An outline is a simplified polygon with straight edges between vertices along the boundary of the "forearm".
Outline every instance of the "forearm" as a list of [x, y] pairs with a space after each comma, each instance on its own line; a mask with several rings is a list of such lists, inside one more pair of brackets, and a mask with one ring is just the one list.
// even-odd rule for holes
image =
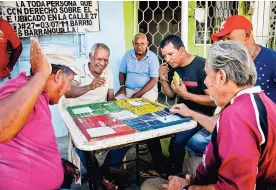
[[36, 103], [44, 88], [47, 81], [47, 77], [46, 77], [41, 73], [37, 73], [22, 87], [17, 91], [6, 97], [0, 100], [0, 106], [2, 111], [0, 113], [0, 142], [5, 142], [10, 140], [16, 136], [19, 131], [23, 128]]
[[125, 88], [126, 74], [125, 74], [121, 72], [119, 72], [119, 77], [120, 89], [116, 92], [115, 97], [119, 95], [119, 94], [123, 94], [121, 93], [125, 92]]
[[120, 85], [125, 85], [126, 78], [126, 74], [125, 74], [121, 72], [119, 72], [119, 79]]
[[141, 97], [147, 92], [154, 88], [158, 81], [158, 78], [156, 77], [154, 77], [150, 79], [143, 87], [144, 88], [142, 88], [137, 92], [140, 97]]
[[87, 86], [77, 87], [72, 87], [70, 91], [65, 94], [65, 97], [68, 98], [76, 98], [86, 93], [91, 90], [92, 90], [90, 86], [91, 85], [85, 85]]
[[196, 121], [204, 128], [209, 132], [212, 133], [218, 119], [219, 115], [209, 116], [202, 114], [192, 110], [190, 110], [190, 117], [194, 120]]
[[161, 83], [162, 90], [165, 94], [165, 95], [171, 99], [175, 99], [176, 95], [175, 94], [171, 88], [167, 81], [160, 81]]
[[116, 100], [114, 96], [114, 92], [113, 89], [109, 89], [107, 93], [107, 101], [115, 101]]
[[214, 185], [210, 185], [200, 186], [193, 185], [188, 188], [190, 190], [215, 190]]
[[22, 45], [21, 43], [18, 47], [13, 50], [12, 51], [10, 58], [9, 56], [9, 61], [8, 68], [11, 69], [13, 68], [20, 55], [22, 51]]
[[182, 97], [187, 100], [203, 105], [210, 106], [216, 106], [214, 102], [210, 97], [209, 95], [201, 95], [193, 94], [189, 92], [185, 92], [185, 94], [181, 94], [181, 98]]

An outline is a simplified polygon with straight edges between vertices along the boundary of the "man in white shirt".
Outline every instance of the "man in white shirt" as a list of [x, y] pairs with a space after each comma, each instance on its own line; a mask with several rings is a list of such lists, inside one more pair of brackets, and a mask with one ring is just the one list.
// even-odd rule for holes
[[[107, 67], [109, 62], [110, 50], [105, 44], [101, 43], [97, 43], [93, 45], [93, 46], [89, 55], [89, 62], [83, 66], [84, 77], [75, 77], [72, 86], [71, 90], [66, 93], [64, 98], [62, 102], [63, 107], [70, 106], [80, 105], [85, 104], [90, 104], [114, 100], [113, 81], [113, 75], [111, 70]], [[69, 140], [69, 152], [76, 163], [75, 164], [80, 166], [79, 158], [76, 157], [75, 150], [80, 158], [85, 168], [87, 169], [88, 175], [94, 185], [99, 186], [98, 182], [102, 180], [99, 168], [98, 162], [91, 163], [92, 156], [94, 161], [97, 161], [93, 154], [88, 153], [90, 152], [83, 151], [77, 148], [73, 148], [72, 145], [71, 140]], [[113, 158], [118, 156], [114, 155], [108, 154], [108, 158]], [[110, 161], [110, 159], [107, 159], [107, 165]]]
[[65, 94], [66, 99], [64, 100], [64, 104], [72, 106], [74, 105], [89, 104], [101, 102], [114, 100], [113, 81], [113, 75], [111, 70], [106, 66], [108, 66], [110, 51], [108, 47], [104, 44], [100, 43], [93, 44], [93, 46], [89, 55], [89, 63], [83, 66], [83, 70], [85, 74], [85, 78], [77, 77], [74, 78], [74, 83], [71, 90]]

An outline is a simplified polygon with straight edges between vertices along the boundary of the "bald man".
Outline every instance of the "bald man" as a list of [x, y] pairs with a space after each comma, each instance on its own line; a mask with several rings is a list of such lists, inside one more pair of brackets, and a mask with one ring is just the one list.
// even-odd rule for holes
[[159, 74], [159, 62], [156, 54], [149, 50], [148, 45], [149, 43], [145, 34], [139, 33], [134, 36], [133, 45], [134, 49], [132, 49], [126, 52], [121, 62], [119, 75], [120, 87], [119, 91], [115, 95], [116, 99], [134, 98], [138, 98], [143, 97], [150, 100], [155, 101], [157, 100], [158, 92], [157, 85]]

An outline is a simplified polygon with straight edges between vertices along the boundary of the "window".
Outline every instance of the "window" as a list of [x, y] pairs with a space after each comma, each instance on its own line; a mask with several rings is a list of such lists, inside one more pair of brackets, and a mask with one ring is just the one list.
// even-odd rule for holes
[[[236, 1], [217, 1], [219, 2], [213, 1], [208, 1], [207, 30], [207, 35], [206, 44], [211, 44], [211, 42], [210, 35], [215, 32], [219, 30], [222, 22], [228, 17], [232, 15], [237, 15], [238, 13], [238, 2]], [[195, 44], [204, 44], [205, 23], [195, 20], [196, 24], [195, 40]], [[201, 8], [205, 10], [206, 5], [206, 1], [197, 1], [197, 8]]]

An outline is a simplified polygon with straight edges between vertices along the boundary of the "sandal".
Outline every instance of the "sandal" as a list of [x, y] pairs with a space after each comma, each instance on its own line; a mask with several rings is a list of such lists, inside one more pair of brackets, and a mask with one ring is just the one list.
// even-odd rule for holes
[[167, 179], [167, 177], [163, 174], [161, 174], [154, 170], [146, 170], [148, 171], [144, 171], [140, 172], [140, 176], [144, 178], [153, 178], [157, 177]]

